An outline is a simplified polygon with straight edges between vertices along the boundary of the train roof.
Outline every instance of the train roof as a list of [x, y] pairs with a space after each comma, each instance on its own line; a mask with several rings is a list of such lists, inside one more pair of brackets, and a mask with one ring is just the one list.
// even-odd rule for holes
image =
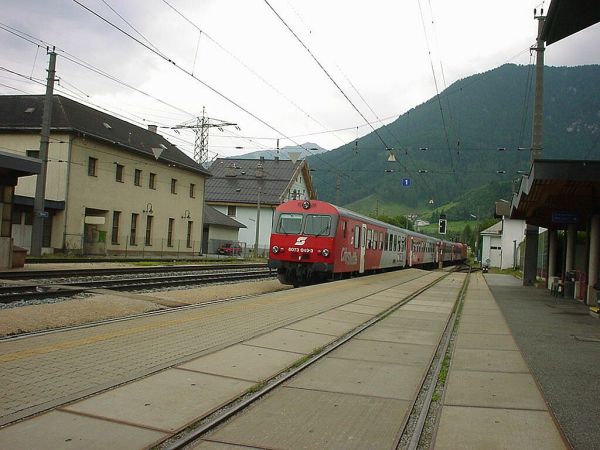
[[334, 205], [328, 202], [316, 200], [310, 200], [311, 204], [315, 203], [319, 206], [325, 206], [332, 208], [338, 212], [338, 214], [360, 220], [364, 220], [370, 223], [384, 227], [393, 229], [405, 234], [426, 239], [433, 239], [451, 245], [460, 244], [462, 243], [450, 241], [409, 230], [360, 214], [345, 208]]

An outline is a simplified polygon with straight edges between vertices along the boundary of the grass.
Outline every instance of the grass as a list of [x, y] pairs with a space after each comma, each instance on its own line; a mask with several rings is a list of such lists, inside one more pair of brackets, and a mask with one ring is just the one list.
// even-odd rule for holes
[[511, 268], [507, 269], [503, 269], [495, 268], [491, 267], [490, 269], [489, 267], [489, 273], [496, 274], [500, 274], [511, 275], [515, 277], [516, 278], [522, 279], [522, 271], [519, 269], [515, 269]]

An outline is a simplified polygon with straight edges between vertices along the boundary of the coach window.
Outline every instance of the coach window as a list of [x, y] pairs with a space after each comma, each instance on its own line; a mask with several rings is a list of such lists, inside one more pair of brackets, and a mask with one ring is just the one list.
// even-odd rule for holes
[[393, 242], [394, 251], [398, 251], [398, 240], [396, 235], [394, 235]]
[[368, 249], [372, 248], [372, 244], [373, 230], [369, 229], [367, 231], [367, 247]]
[[307, 215], [306, 218], [304, 228], [304, 234], [314, 235], [319, 236], [325, 235], [326, 236], [330, 235], [331, 229], [331, 216], [323, 215]]
[[344, 239], [346, 237], [347, 229], [347, 222], [345, 221], [343, 221], [342, 224], [343, 235]]
[[360, 246], [360, 230], [359, 226], [355, 226], [354, 233], [354, 248], [359, 248]]
[[302, 227], [302, 214], [284, 213], [279, 216], [277, 224], [277, 233], [288, 234], [300, 234]]

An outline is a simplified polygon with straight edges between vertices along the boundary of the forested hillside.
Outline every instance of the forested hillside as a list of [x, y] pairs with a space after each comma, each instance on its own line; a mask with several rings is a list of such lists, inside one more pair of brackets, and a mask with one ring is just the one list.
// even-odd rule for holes
[[[494, 193], [510, 196], [512, 181], [520, 176], [518, 172], [529, 168], [533, 87], [533, 67], [507, 64], [493, 70], [457, 81], [436, 97], [412, 109], [387, 126], [378, 130], [380, 138], [374, 133], [329, 152], [308, 158], [320, 199], [346, 205], [369, 197], [371, 206], [376, 199], [386, 204], [399, 204], [400, 208], [420, 211], [451, 203], [461, 217], [473, 210], [490, 210], [489, 196], [475, 194], [457, 202], [468, 191], [488, 185]], [[544, 159], [599, 159], [600, 113], [600, 66], [545, 67], [544, 137]], [[392, 150], [397, 162], [388, 162], [389, 152], [382, 143], [382, 139]], [[402, 186], [402, 178], [410, 178], [410, 187]]]

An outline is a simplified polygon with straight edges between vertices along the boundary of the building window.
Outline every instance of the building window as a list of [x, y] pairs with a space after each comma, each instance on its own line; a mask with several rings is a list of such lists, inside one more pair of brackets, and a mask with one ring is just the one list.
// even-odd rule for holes
[[172, 177], [171, 182], [171, 193], [173, 194], [177, 194], [177, 189], [176, 191], [177, 183], [177, 179], [173, 179]]
[[123, 172], [124, 166], [119, 164], [116, 164], [116, 178], [115, 178], [117, 182], [123, 182]]
[[97, 158], [89, 157], [88, 162], [88, 176], [92, 176], [96, 177], [97, 175], [97, 162], [98, 162]]
[[40, 155], [40, 151], [38, 150], [26, 150], [26, 155], [27, 157], [39, 159]]
[[134, 174], [134, 185], [137, 186], [141, 186], [141, 175], [142, 171], [138, 169], [135, 169]]
[[137, 228], [138, 214], [134, 213], [132, 213], [131, 218], [130, 239], [130, 245], [134, 245], [133, 246], [137, 245]]
[[150, 173], [149, 176], [149, 189], [156, 189], [156, 174], [154, 173]]
[[228, 206], [227, 209], [227, 215], [231, 217], [236, 217], [236, 206]]
[[191, 183], [190, 182], [190, 187], [189, 194], [190, 198], [195, 198], [195, 184]]
[[147, 216], [146, 224], [145, 243], [146, 246], [151, 246], [152, 244], [151, 245], [152, 228], [153, 216]]
[[192, 237], [193, 221], [188, 221], [187, 226], [186, 244], [187, 248], [191, 248], [192, 246]]
[[172, 247], [173, 245], [173, 231], [175, 219], [173, 218], [169, 218], [168, 223], [167, 247]]
[[114, 211], [113, 214], [112, 233], [111, 240], [112, 244], [117, 245], [119, 244], [119, 224], [121, 211]]

